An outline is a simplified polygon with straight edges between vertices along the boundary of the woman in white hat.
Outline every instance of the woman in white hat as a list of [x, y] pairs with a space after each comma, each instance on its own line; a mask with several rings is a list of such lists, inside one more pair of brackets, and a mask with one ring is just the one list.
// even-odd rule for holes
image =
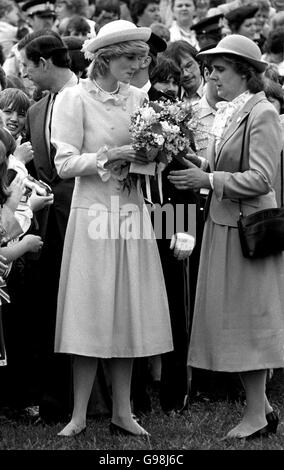
[[61, 93], [54, 107], [52, 123], [52, 141], [57, 150], [55, 164], [60, 178], [76, 177], [75, 186], [65, 241], [59, 291], [55, 346], [55, 352], [74, 354], [74, 408], [71, 421], [59, 434], [63, 436], [75, 435], [85, 429], [87, 405], [96, 372], [97, 358], [110, 359], [112, 384], [113, 411], [110, 431], [124, 434], [143, 435], [148, 434], [133, 418], [130, 407], [130, 384], [133, 358], [160, 354], [172, 350], [172, 338], [166, 293], [156, 241], [152, 235], [149, 214], [143, 202], [142, 194], [135, 185], [125, 188], [119, 179], [129, 162], [146, 163], [145, 156], [139, 156], [130, 144], [130, 116], [145, 100], [145, 92], [129, 85], [130, 79], [139, 66], [139, 61], [148, 51], [147, 41], [152, 33], [149, 28], [137, 28], [133, 23], [123, 20], [116, 20], [102, 27], [96, 37], [86, 42], [83, 49], [92, 61], [87, 79]]
[[[211, 79], [215, 81], [219, 96], [227, 101], [219, 103], [212, 131], [214, 138], [208, 155], [212, 173], [205, 173], [190, 162], [188, 169], [172, 173], [169, 178], [176, 187], [182, 189], [208, 188], [211, 192], [207, 207], [207, 216], [202, 247], [195, 307], [188, 359], [189, 366], [216, 371], [239, 372], [246, 394], [246, 407], [241, 422], [226, 435], [239, 438], [254, 437], [277, 431], [278, 417], [267, 400], [265, 389], [267, 369], [284, 367], [284, 266], [282, 253], [260, 259], [246, 259], [242, 253], [237, 226], [240, 200], [245, 215], [270, 207], [276, 207], [274, 186], [279, 165], [282, 139], [279, 118], [275, 110], [264, 95], [262, 76], [267, 64], [261, 60], [261, 51], [253, 41], [241, 35], [230, 35], [221, 40], [215, 48], [199, 53], [200, 57], [206, 56], [211, 59], [212, 70]], [[243, 146], [243, 164], [240, 170], [240, 161]]]

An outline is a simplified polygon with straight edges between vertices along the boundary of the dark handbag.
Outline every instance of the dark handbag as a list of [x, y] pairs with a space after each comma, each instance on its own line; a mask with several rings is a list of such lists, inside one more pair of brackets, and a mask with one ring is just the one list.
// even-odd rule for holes
[[[284, 250], [284, 218], [283, 195], [283, 150], [281, 153], [281, 208], [270, 208], [255, 212], [247, 216], [243, 216], [241, 200], [239, 200], [240, 212], [240, 217], [238, 221], [238, 228], [241, 246], [244, 257], [252, 259], [261, 258], [279, 253]], [[243, 140], [240, 164], [240, 172], [242, 167], [243, 156], [244, 138]]]

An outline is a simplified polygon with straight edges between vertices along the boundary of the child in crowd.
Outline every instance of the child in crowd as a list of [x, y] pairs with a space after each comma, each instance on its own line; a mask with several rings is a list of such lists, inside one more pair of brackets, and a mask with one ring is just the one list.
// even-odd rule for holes
[[[21, 228], [14, 215], [17, 207], [22, 196], [24, 185], [18, 175], [7, 189], [7, 150], [2, 140], [0, 140], [0, 202], [1, 206], [0, 213], [0, 310], [4, 302], [9, 304], [10, 300], [6, 285], [5, 278], [9, 272], [9, 263], [25, 253], [37, 251], [42, 247], [43, 242], [39, 236], [31, 235], [24, 236], [22, 240], [11, 243], [12, 240], [17, 238], [22, 232]], [[2, 323], [2, 312], [0, 311], [0, 366], [7, 364], [3, 330]]]

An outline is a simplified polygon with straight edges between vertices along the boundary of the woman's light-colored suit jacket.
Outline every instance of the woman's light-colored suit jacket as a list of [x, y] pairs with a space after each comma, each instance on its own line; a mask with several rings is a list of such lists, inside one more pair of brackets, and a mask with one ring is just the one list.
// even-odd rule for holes
[[[209, 199], [207, 208], [213, 221], [218, 224], [236, 227], [239, 216], [239, 198], [242, 202], [243, 215], [247, 215], [256, 211], [277, 206], [274, 188], [279, 166], [282, 142], [281, 129], [279, 116], [273, 106], [266, 98], [263, 91], [255, 94], [233, 118], [215, 152], [215, 142], [212, 142], [208, 150], [208, 156], [211, 170], [214, 174], [214, 191]], [[244, 139], [244, 150], [243, 163], [241, 173], [239, 169], [243, 137]]]

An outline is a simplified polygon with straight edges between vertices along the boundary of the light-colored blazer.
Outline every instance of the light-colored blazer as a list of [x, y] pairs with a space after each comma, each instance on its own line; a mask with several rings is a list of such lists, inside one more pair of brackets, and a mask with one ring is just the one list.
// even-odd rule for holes
[[[277, 206], [274, 187], [279, 165], [282, 141], [280, 121], [279, 116], [272, 105], [266, 98], [263, 91], [255, 94], [235, 116], [226, 131], [215, 153], [215, 142], [211, 142], [208, 154], [211, 170], [214, 174], [214, 189], [209, 208], [209, 213], [214, 223], [236, 227], [239, 216], [239, 198], [242, 202], [243, 215], [247, 215], [256, 211]], [[241, 173], [239, 169], [243, 136], [244, 138], [244, 150], [243, 163]]]

